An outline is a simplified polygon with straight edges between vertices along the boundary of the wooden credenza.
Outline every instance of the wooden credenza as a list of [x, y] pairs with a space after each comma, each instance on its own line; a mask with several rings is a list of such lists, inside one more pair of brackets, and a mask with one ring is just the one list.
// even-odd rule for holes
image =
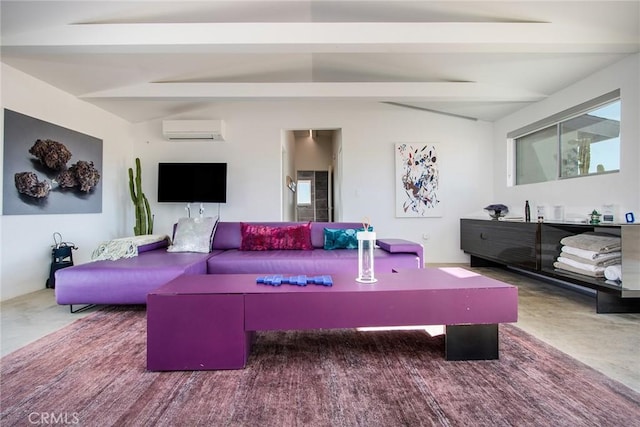
[[[485, 219], [460, 219], [460, 248], [470, 255], [470, 263], [471, 267], [494, 266], [507, 266], [535, 274], [544, 279], [550, 279], [596, 290], [597, 313], [630, 312], [640, 312], [640, 224], [604, 224], [600, 225], [582, 224], [523, 222], [501, 221]], [[560, 240], [566, 236], [578, 234], [590, 231], [602, 232], [622, 236], [622, 259], [623, 285], [600, 279], [555, 269], [553, 265], [561, 250]]]

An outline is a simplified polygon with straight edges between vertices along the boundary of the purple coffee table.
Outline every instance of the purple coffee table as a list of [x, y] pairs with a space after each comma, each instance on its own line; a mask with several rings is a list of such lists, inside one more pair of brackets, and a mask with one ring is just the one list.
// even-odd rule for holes
[[380, 274], [376, 284], [361, 284], [351, 275], [333, 274], [333, 287], [314, 285], [303, 287], [292, 285], [276, 287], [256, 283], [257, 275], [183, 275], [150, 293], [147, 298], [147, 369], [153, 371], [239, 369], [245, 367], [256, 331], [427, 325], [446, 325], [445, 355], [448, 360], [498, 359], [498, 323], [517, 322], [517, 287], [458, 268], [445, 269], [427, 268]]

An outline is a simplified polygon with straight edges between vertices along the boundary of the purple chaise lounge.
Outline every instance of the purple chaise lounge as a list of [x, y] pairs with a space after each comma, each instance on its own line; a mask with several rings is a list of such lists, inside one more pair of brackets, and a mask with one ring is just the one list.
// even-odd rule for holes
[[113, 261], [107, 260], [96, 261], [78, 265], [56, 271], [56, 280], [55, 293], [57, 303], [63, 305], [86, 304], [146, 304], [146, 295], [171, 280], [183, 274], [206, 274], [206, 259], [219, 251], [207, 254], [199, 253], [167, 253], [166, 247], [140, 253], [137, 257]]

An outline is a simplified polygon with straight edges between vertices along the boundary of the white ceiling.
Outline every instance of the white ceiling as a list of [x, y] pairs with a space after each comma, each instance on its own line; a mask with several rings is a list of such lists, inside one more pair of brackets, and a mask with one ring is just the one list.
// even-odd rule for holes
[[547, 96], [627, 56], [640, 51], [640, 1], [432, 1], [428, 0], [362, 1], [239, 0], [227, 1], [1, 1], [0, 6], [3, 62], [126, 119], [135, 122], [195, 111], [212, 102], [259, 100], [353, 100], [395, 103], [491, 121]]

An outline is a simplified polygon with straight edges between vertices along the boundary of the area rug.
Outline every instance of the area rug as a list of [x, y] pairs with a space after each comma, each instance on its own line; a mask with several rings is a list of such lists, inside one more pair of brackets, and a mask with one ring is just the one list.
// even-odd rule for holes
[[247, 367], [243, 370], [186, 372], [146, 372], [146, 323], [144, 307], [114, 308], [101, 310], [1, 359], [1, 425], [70, 424], [89, 426], [187, 426], [441, 426], [631, 426], [640, 424], [640, 394], [588, 367], [511, 325], [500, 325], [500, 360], [451, 362], [444, 360], [444, 340], [442, 336], [431, 337], [423, 331], [386, 331], [364, 332], [352, 330], [285, 331], [259, 333]]

